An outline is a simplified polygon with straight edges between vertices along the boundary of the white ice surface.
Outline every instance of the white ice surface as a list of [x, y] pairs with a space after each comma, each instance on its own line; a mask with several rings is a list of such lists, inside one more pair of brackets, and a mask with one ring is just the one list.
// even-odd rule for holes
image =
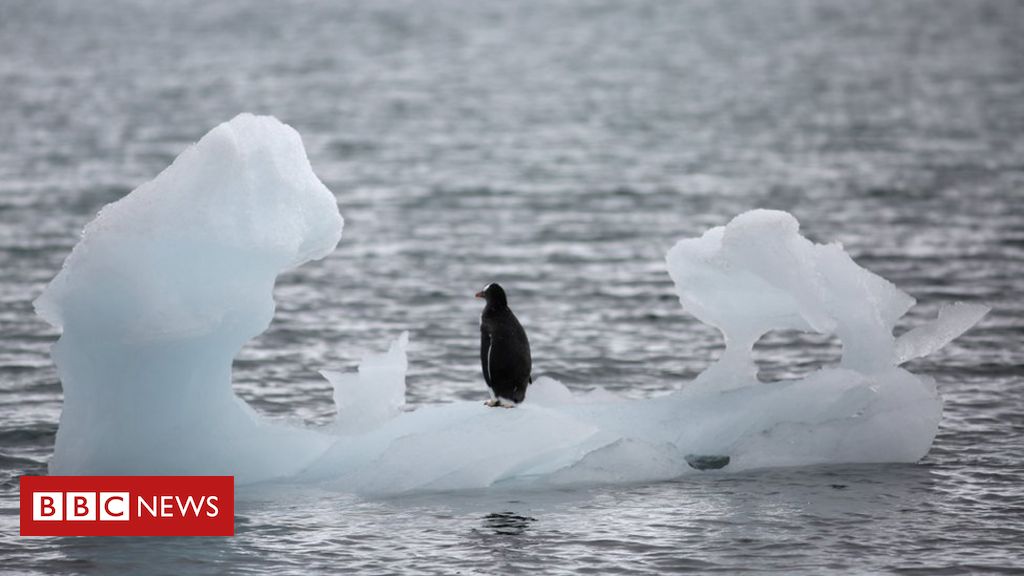
[[355, 374], [326, 371], [320, 373], [333, 385], [336, 416], [331, 428], [334, 433], [358, 432], [368, 429], [396, 416], [405, 404], [408, 333], [406, 331], [394, 342], [386, 353], [364, 357]]
[[89, 224], [59, 273], [35, 302], [39, 315], [64, 331], [52, 352], [64, 389], [64, 404], [50, 472], [64, 474], [127, 473], [225, 473], [252, 480], [295, 474], [330, 445], [330, 437], [308, 430], [268, 423], [231, 392], [231, 360], [248, 340], [266, 330], [274, 314], [273, 285], [279, 272], [330, 253], [339, 241], [343, 223], [333, 195], [313, 173], [298, 132], [273, 118], [242, 115], [213, 129], [158, 176], [106, 208]]
[[[525, 403], [514, 409], [491, 409], [473, 401], [404, 410], [407, 335], [402, 335], [386, 353], [366, 358], [356, 374], [323, 373], [334, 386], [338, 416], [331, 426], [316, 430], [266, 422], [231, 392], [231, 362], [243, 343], [265, 329], [273, 314], [272, 287], [279, 272], [329, 253], [340, 239], [342, 223], [333, 195], [314, 176], [297, 132], [272, 118], [243, 115], [215, 128], [160, 175], [100, 212], [35, 306], [41, 315], [64, 332], [53, 353], [66, 394], [51, 472], [66, 474], [234, 474], [241, 483], [284, 477], [327, 482], [346, 490], [382, 493], [527, 485], [546, 486], [662, 480], [693, 472], [686, 462], [687, 455], [728, 455], [727, 470], [831, 463], [914, 462], [926, 454], [938, 428], [942, 404], [933, 380], [901, 369], [900, 364], [938, 349], [977, 322], [988, 309], [975, 304], [945, 308], [936, 321], [893, 339], [893, 327], [915, 301], [884, 279], [858, 266], [837, 244], [817, 245], [800, 235], [797, 221], [786, 212], [750, 211], [698, 238], [682, 240], [668, 253], [668, 268], [685, 309], [723, 333], [727, 347], [716, 364], [672, 394], [653, 399], [625, 400], [602, 390], [575, 395], [559, 382], [543, 377], [531, 386]], [[836, 335], [843, 343], [842, 365], [791, 381], [759, 383], [750, 351], [766, 331], [796, 329]]]
[[898, 338], [895, 343], [895, 350], [896, 360], [899, 364], [931, 354], [947, 344], [981, 320], [988, 313], [989, 308], [980, 304], [957, 303], [950, 306], [946, 306], [940, 309], [937, 320], [916, 328], [905, 333]]

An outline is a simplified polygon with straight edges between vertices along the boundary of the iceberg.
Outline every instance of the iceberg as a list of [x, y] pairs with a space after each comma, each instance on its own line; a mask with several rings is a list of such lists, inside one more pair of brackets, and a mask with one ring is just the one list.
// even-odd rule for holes
[[[667, 480], [708, 468], [732, 470], [837, 463], [916, 462], [928, 452], [941, 420], [942, 401], [932, 378], [907, 371], [902, 364], [939, 349], [979, 321], [989, 309], [976, 303], [944, 307], [937, 319], [894, 338], [894, 327], [916, 301], [886, 280], [857, 265], [839, 244], [815, 244], [801, 235], [796, 218], [782, 211], [753, 210], [696, 238], [680, 240], [667, 254], [667, 266], [684, 310], [721, 331], [727, 346], [717, 361], [691, 383], [674, 383], [671, 394], [632, 401], [601, 390], [580, 395], [550, 377], [537, 379], [525, 402], [512, 410], [488, 408], [474, 401], [415, 407], [405, 406], [408, 334], [400, 335], [385, 353], [367, 356], [354, 374], [321, 371], [334, 388], [335, 422], [317, 429], [263, 419], [231, 391], [231, 363], [243, 344], [267, 328], [274, 312], [273, 287], [278, 273], [329, 254], [340, 240], [343, 224], [334, 196], [313, 174], [298, 132], [274, 119], [243, 114], [213, 129], [157, 177], [101, 211], [36, 303], [37, 313], [63, 332], [52, 353], [66, 394], [50, 470], [54, 474], [231, 474], [240, 484], [281, 479], [316, 482], [359, 493], [460, 490], [497, 486], [540, 487]], [[842, 363], [795, 380], [760, 383], [751, 350], [765, 333], [782, 328], [834, 335], [842, 342]]]
[[269, 327], [275, 308], [272, 291], [279, 272], [331, 253], [340, 239], [343, 224], [334, 196], [313, 174], [298, 132], [272, 118], [242, 115], [213, 129], [154, 179], [104, 208], [87, 227], [60, 271], [35, 302], [37, 313], [63, 332], [52, 353], [64, 391], [64, 402], [50, 472], [57, 474], [143, 474], [186, 473], [233, 474], [240, 478], [267, 478], [295, 474], [329, 446], [329, 438], [312, 431], [265, 422], [231, 390], [231, 363], [243, 344]]

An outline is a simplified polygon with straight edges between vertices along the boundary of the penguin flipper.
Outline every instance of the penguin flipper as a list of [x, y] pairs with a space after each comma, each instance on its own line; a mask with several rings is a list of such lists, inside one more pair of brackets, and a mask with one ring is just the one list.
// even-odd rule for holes
[[492, 385], [490, 359], [490, 355], [492, 343], [489, 332], [481, 327], [481, 365], [485, 381], [490, 388]]

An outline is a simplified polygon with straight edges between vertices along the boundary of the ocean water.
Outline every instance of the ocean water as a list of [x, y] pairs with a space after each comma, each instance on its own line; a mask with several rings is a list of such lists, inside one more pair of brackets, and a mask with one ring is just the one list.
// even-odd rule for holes
[[[445, 1], [103, 2], [0, 0], [0, 571], [29, 574], [194, 573], [559, 573], [726, 572], [951, 574], [1024, 570], [1024, 5], [1014, 1], [468, 2]], [[666, 483], [544, 492], [495, 490], [371, 499], [287, 483], [245, 488], [238, 494], [237, 537], [224, 539], [18, 538], [17, 477], [45, 472], [60, 414], [61, 387], [47, 350], [59, 334], [35, 316], [31, 304], [99, 209], [152, 177], [208, 129], [242, 111], [273, 114], [302, 132], [314, 170], [336, 195], [347, 223], [336, 253], [278, 278], [276, 320], [234, 362], [235, 391], [263, 414], [316, 424], [332, 418], [331, 390], [318, 369], [347, 370], [405, 329], [411, 333], [409, 402], [418, 405], [487, 397], [478, 362], [476, 290], [493, 279], [502, 282], [533, 343], [535, 369], [581, 391], [600, 385], [630, 397], [655, 396], [685, 385], [723, 348], [719, 334], [681, 311], [662, 261], [671, 244], [755, 207], [789, 210], [815, 241], [840, 241], [857, 261], [894, 282], [921, 301], [902, 329], [910, 328], [954, 300], [985, 303], [994, 310], [977, 328], [910, 369], [935, 377], [946, 402], [943, 423], [929, 456], [914, 465], [868, 465], [701, 474]], [[836, 340], [787, 332], [770, 334], [756, 348], [764, 380], [796, 377], [839, 360]]]

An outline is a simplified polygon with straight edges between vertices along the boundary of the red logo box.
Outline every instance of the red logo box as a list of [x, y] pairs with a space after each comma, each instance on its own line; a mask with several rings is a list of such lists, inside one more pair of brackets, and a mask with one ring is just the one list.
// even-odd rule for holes
[[230, 476], [22, 476], [20, 480], [20, 535], [26, 536], [234, 536], [234, 478]]

